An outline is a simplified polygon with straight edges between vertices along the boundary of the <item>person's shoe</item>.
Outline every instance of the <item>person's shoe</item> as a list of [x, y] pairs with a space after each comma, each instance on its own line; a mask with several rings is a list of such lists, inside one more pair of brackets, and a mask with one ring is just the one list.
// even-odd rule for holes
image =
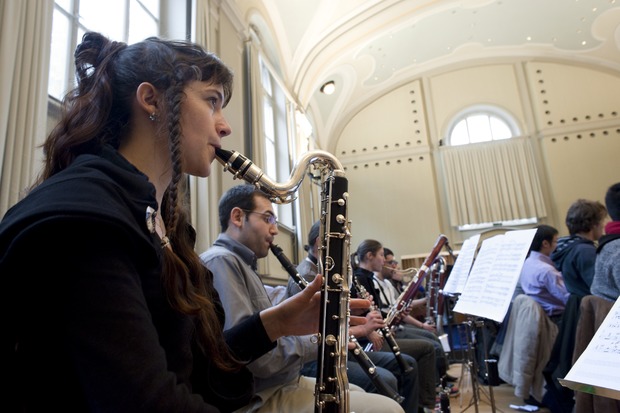
[[439, 394], [445, 392], [447, 392], [450, 397], [455, 397], [461, 394], [457, 385], [453, 383], [447, 383], [447, 385], [443, 389], [441, 385], [436, 388], [436, 392]]
[[456, 382], [460, 379], [451, 375], [446, 373], [444, 376], [445, 380], [449, 382]]
[[546, 406], [542, 403], [537, 401], [534, 397], [530, 395], [531, 396], [527, 399], [524, 399], [524, 403], [530, 405], [532, 405], [538, 407], [544, 407]]

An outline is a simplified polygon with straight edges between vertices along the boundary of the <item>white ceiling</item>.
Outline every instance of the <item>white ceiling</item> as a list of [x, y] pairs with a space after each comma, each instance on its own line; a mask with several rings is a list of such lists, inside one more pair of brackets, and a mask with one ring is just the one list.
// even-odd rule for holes
[[[284, 81], [315, 122], [321, 148], [328, 149], [328, 137], [339, 131], [352, 116], [371, 101], [401, 85], [426, 74], [445, 70], [462, 64], [517, 57], [542, 57], [573, 60], [620, 71], [620, 0], [225, 0], [247, 27], [252, 26], [257, 33], [270, 60], [280, 71]], [[320, 85], [329, 80], [335, 80], [338, 90], [329, 97], [318, 92]]]

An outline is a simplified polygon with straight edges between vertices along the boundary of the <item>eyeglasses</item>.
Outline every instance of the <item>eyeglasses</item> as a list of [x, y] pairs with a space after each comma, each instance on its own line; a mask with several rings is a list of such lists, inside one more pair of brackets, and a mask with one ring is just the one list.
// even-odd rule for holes
[[254, 213], [262, 216], [264, 222], [270, 225], [278, 225], [278, 223], [277, 216], [271, 213], [263, 213], [256, 211], [252, 211], [243, 209], [243, 211], [249, 214]]

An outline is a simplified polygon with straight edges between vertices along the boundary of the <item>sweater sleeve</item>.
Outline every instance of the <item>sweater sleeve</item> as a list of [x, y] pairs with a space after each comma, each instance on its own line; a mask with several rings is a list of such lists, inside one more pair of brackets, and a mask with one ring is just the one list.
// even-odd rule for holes
[[[258, 277], [249, 266], [244, 263], [232, 253], [221, 250], [216, 246], [211, 249], [209, 254], [202, 256], [205, 263], [214, 276], [214, 285], [220, 297], [226, 316], [225, 329], [229, 330], [247, 322], [259, 312], [272, 306], [269, 299]], [[278, 339], [277, 344], [273, 349], [252, 362], [248, 367], [257, 380], [257, 390], [290, 381], [292, 377], [298, 377], [303, 364], [316, 358], [316, 345], [311, 342], [310, 336], [285, 336]]]
[[257, 312], [238, 324], [224, 332], [226, 341], [237, 358], [250, 362], [261, 356], [276, 347], [276, 342], [272, 342], [269, 338], [262, 323], [259, 312]]
[[581, 247], [579, 252], [577, 265], [580, 276], [590, 289], [594, 276], [596, 256], [596, 250], [593, 246], [589, 244]]

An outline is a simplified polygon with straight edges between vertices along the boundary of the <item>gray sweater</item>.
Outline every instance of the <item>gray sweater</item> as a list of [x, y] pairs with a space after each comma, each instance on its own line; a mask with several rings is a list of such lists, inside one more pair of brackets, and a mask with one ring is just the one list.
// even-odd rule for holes
[[615, 301], [620, 295], [620, 234], [613, 234], [602, 237], [599, 243], [595, 265], [595, 272], [591, 288], [592, 294], [611, 301]]

